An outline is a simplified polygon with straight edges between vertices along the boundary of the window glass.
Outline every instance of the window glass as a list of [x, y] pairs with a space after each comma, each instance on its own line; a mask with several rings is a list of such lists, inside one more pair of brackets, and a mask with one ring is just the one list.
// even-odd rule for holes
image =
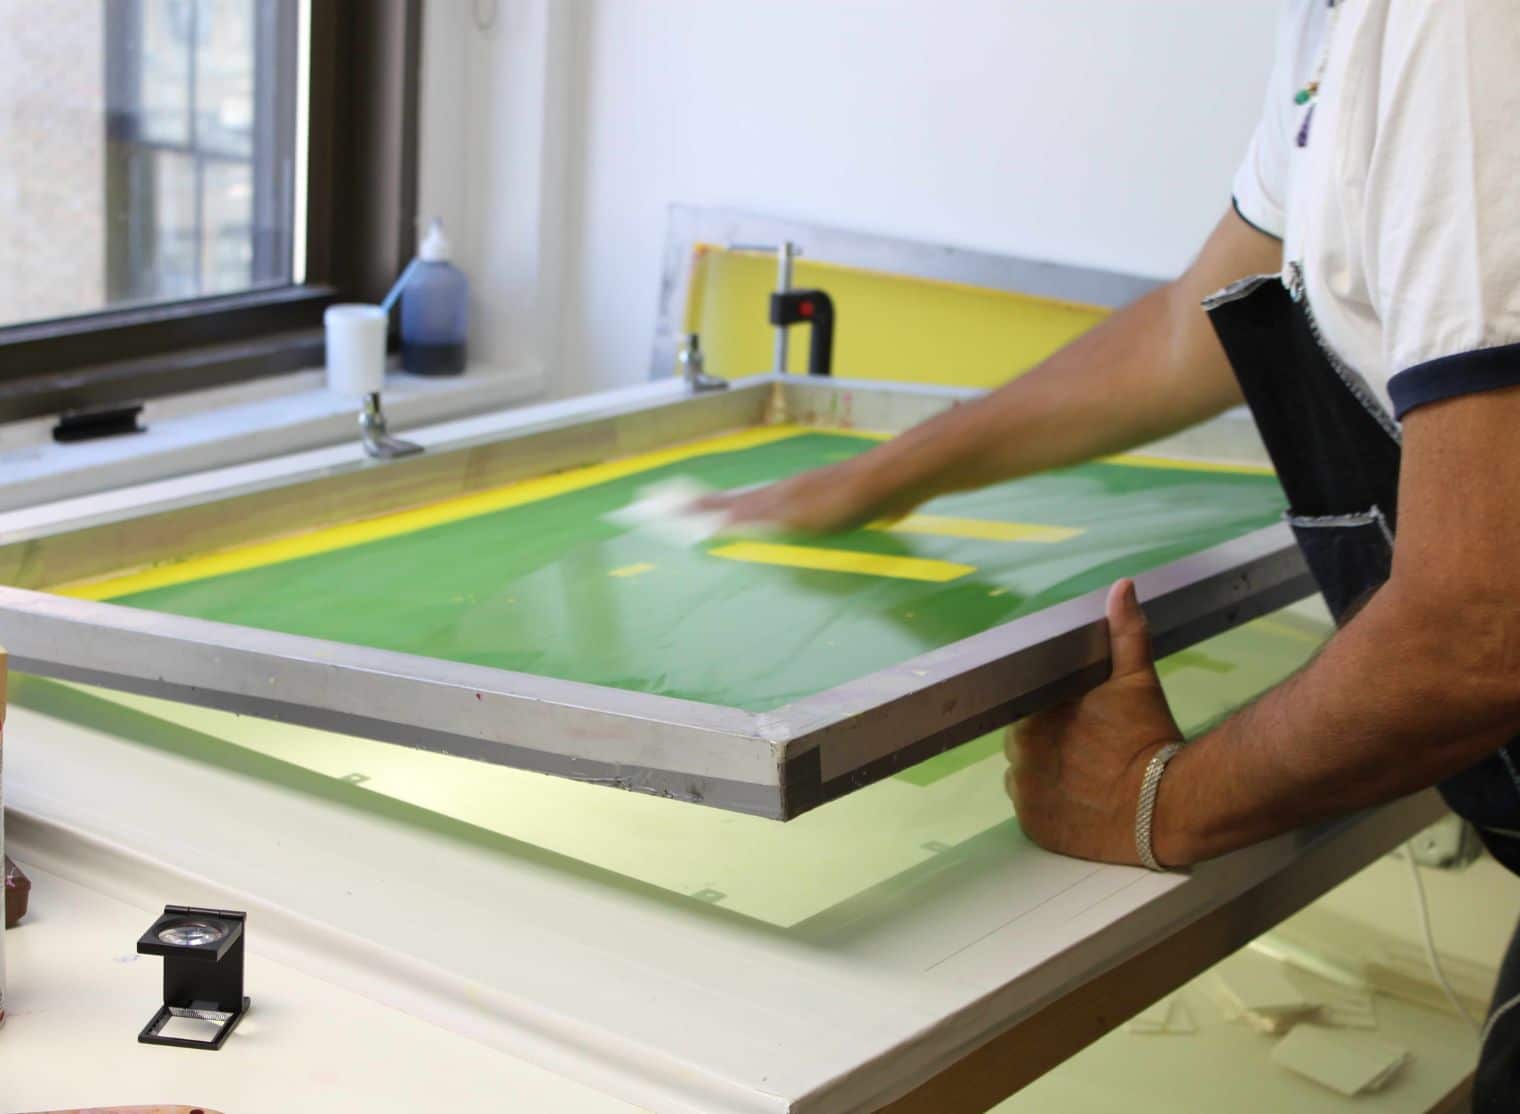
[[0, 271], [0, 326], [144, 304], [240, 292], [291, 282], [299, 0], [5, 0], [0, 5], [0, 246], [8, 263]]

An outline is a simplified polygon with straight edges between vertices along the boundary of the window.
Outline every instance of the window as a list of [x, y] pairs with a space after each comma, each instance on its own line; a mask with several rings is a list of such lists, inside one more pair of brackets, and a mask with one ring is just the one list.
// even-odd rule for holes
[[[368, 297], [403, 262], [413, 218], [419, 0], [5, 0], [0, 5], [0, 290], [0, 420], [144, 397], [309, 365], [320, 348], [320, 311], [336, 297]], [[355, 197], [358, 183], [385, 183]]]
[[287, 0], [106, 0], [103, 68], [106, 117], [104, 175], [104, 300], [112, 305], [201, 297], [280, 285], [292, 282], [292, 239], [297, 192], [295, 146], [299, 37], [296, 6]]

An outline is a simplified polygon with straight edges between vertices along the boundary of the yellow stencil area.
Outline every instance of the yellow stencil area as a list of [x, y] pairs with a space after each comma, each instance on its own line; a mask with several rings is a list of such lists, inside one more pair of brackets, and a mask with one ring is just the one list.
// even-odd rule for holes
[[[1200, 458], [1171, 456], [1156, 453], [1128, 452], [1097, 458], [1098, 463], [1130, 467], [1166, 469], [1207, 473], [1264, 476], [1275, 476], [1275, 469], [1269, 464], [1209, 460]], [[895, 437], [892, 433], [860, 429], [827, 429], [829, 433], [876, 441], [887, 441]], [[909, 518], [931, 517], [914, 515]], [[968, 537], [981, 535], [954, 535]], [[953, 521], [947, 518], [940, 521]]]
[[810, 570], [847, 573], [930, 582], [947, 582], [976, 572], [975, 566], [930, 559], [875, 554], [835, 549], [756, 542], [737, 542], [710, 550], [711, 555], [732, 560]]
[[631, 578], [654, 570], [656, 566], [647, 562], [643, 562], [608, 571], [609, 576], [620, 578]]
[[[1129, 467], [1165, 469], [1207, 473], [1261, 476], [1275, 476], [1275, 469], [1269, 464], [1209, 460], [1200, 458], [1171, 456], [1153, 453], [1128, 452], [1097, 458], [1098, 463]], [[889, 441], [896, 435], [892, 433], [860, 429], [830, 429], [825, 430], [832, 434], [876, 441]], [[934, 516], [914, 516], [909, 518], [933, 518]], [[946, 518], [940, 521], [948, 522], [954, 520]], [[953, 535], [971, 537], [980, 535]]]
[[1080, 529], [1027, 523], [1020, 523], [924, 514], [911, 514], [899, 520], [874, 524], [869, 527], [873, 531], [1003, 542], [1059, 543], [1080, 536], [1084, 531]]
[[1275, 476], [1275, 471], [1270, 465], [1258, 464], [1208, 461], [1139, 453], [1127, 453], [1100, 459], [1100, 462], [1127, 466], [1181, 470], [1200, 472], [1264, 476]]
[[[837, 317], [833, 371], [835, 377], [992, 388], [1014, 378], [1107, 317], [1107, 308], [801, 258], [794, 263], [793, 285], [823, 288], [835, 302]], [[708, 372], [727, 378], [737, 378], [773, 369], [773, 332], [766, 315], [775, 280], [776, 258], [769, 253], [738, 252], [703, 243], [694, 249], [684, 330], [701, 334]], [[808, 326], [793, 327], [788, 371], [806, 372]]]
[[101, 600], [237, 572], [350, 547], [546, 499], [709, 454], [742, 450], [779, 442], [809, 431], [797, 426], [771, 426], [735, 432], [667, 449], [516, 482], [510, 485], [360, 521], [319, 528], [309, 532], [226, 549], [177, 562], [50, 588], [53, 593], [81, 599]]

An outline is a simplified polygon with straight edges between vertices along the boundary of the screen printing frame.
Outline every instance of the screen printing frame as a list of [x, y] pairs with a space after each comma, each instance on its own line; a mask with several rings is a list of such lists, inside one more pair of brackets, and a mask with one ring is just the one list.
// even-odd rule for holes
[[[426, 455], [378, 464], [345, 445], [0, 515], [0, 583], [0, 639], [19, 671], [150, 695], [785, 820], [1095, 685], [1108, 673], [1103, 591], [1092, 592], [771, 711], [761, 713], [52, 595], [45, 587], [394, 510], [744, 428], [781, 422], [896, 433], [980, 391], [759, 375], [725, 391], [693, 396], [681, 382], [668, 381], [412, 431]], [[1144, 573], [1136, 579], [1159, 654], [1168, 654], [1310, 595], [1314, 586], [1287, 525], [1279, 523]], [[1248, 421], [1238, 421], [1221, 441], [1255, 440]]]

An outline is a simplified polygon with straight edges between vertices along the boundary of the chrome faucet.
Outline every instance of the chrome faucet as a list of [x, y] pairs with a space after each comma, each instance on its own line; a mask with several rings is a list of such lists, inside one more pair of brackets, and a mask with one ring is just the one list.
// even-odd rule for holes
[[677, 358], [685, 379], [693, 394], [725, 389], [728, 385], [726, 381], [709, 375], [705, 372], [704, 355], [700, 347], [699, 334], [693, 333], [687, 335], [687, 341], [679, 353]]
[[359, 416], [359, 426], [364, 449], [369, 456], [376, 459], [391, 459], [417, 454], [424, 451], [421, 445], [390, 436], [387, 431], [387, 420], [383, 411], [379, 392], [372, 392], [365, 397], [364, 407]]

